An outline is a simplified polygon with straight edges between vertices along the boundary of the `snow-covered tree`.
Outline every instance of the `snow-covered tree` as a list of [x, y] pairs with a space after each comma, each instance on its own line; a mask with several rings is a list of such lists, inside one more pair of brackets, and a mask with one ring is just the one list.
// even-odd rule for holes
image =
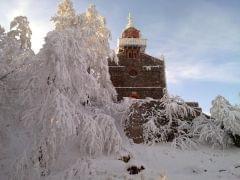
[[10, 27], [11, 31], [7, 34], [10, 36], [19, 39], [21, 43], [21, 48], [24, 49], [31, 49], [31, 38], [32, 32], [29, 26], [29, 22], [26, 16], [17, 16], [19, 17], [15, 17], [13, 21], [11, 22]]
[[72, 4], [71, 0], [63, 0], [58, 6], [57, 14], [53, 17], [52, 16], [52, 20], [55, 24], [55, 28], [58, 30], [62, 30], [66, 28], [71, 27], [75, 25], [76, 25], [77, 19], [77, 15], [76, 17], [75, 11]]
[[4, 33], [3, 29], [0, 38], [0, 79], [4, 79], [5, 78], [10, 74], [17, 69], [30, 62], [32, 57], [34, 53], [31, 49], [31, 44], [30, 40], [31, 36], [31, 31], [29, 27], [29, 22], [28, 22], [26, 17], [21, 16], [17, 16], [11, 23], [11, 28], [10, 32]]
[[232, 144], [233, 141], [238, 147], [240, 144], [240, 109], [236, 106], [232, 106], [225, 98], [221, 96], [217, 96], [212, 102], [212, 108], [210, 109], [211, 117], [204, 115], [197, 117], [193, 120], [192, 131], [193, 137], [196, 138], [199, 143], [209, 144], [215, 147], [217, 146], [220, 147], [224, 148]]
[[70, 164], [64, 164], [65, 151], [71, 152], [73, 148], [78, 154], [80, 159], [84, 159], [102, 154], [117, 153], [121, 148], [121, 138], [116, 126], [115, 121], [106, 111], [112, 107], [113, 100], [116, 96], [115, 90], [111, 82], [108, 70], [108, 59], [112, 52], [108, 46], [109, 32], [106, 28], [102, 18], [93, 5], [86, 12], [78, 16], [82, 19], [81, 24], [64, 29], [51, 31], [45, 39], [46, 42], [44, 46], [29, 66], [25, 66], [21, 68], [21, 72], [17, 72], [18, 85], [20, 89], [18, 103], [21, 103], [22, 110], [19, 118], [33, 138], [29, 140], [28, 148], [24, 150], [25, 156], [17, 161], [17, 169], [24, 170], [18, 173], [23, 174], [23, 179], [29, 179], [37, 174], [30, 173], [35, 169], [39, 170], [39, 175], [43, 176], [47, 176], [51, 174], [51, 170], [59, 166], [57, 164], [63, 164], [64, 168], [69, 168]]
[[[85, 21], [81, 21], [81, 22], [78, 26], [88, 27], [88, 29], [84, 29], [84, 33], [83, 36], [87, 36], [88, 37], [85, 42], [87, 47], [89, 47], [87, 51], [90, 53], [94, 52], [94, 58], [89, 57], [89, 69], [90, 74], [95, 77], [101, 86], [109, 90], [111, 92], [104, 92], [107, 93], [114, 94], [116, 95], [115, 89], [113, 87], [111, 82], [109, 73], [104, 73], [108, 71], [108, 58], [117, 60], [115, 53], [111, 50], [109, 45], [108, 40], [111, 36], [111, 35], [110, 31], [106, 28], [106, 25], [105, 18], [98, 13], [95, 7], [95, 5], [90, 5], [85, 14], [81, 15], [79, 19], [83, 19]], [[101, 48], [98, 47], [103, 47]]]
[[212, 102], [212, 107], [210, 110], [211, 116], [215, 119], [221, 123], [222, 128], [230, 134], [230, 136], [232, 136], [235, 143], [235, 144], [239, 146], [240, 144], [240, 108], [236, 106], [231, 105], [228, 100], [221, 96], [217, 96]]
[[216, 119], [216, 120], [221, 122], [225, 130], [229, 131], [234, 135], [240, 135], [240, 109], [236, 106], [232, 106], [225, 98], [221, 96], [217, 96], [212, 102], [212, 107], [210, 110], [211, 116]]

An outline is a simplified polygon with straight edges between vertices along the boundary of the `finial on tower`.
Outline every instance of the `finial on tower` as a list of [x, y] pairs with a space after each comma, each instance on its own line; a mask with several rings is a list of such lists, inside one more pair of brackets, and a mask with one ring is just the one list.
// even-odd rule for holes
[[127, 27], [125, 28], [134, 27], [133, 18], [131, 15], [131, 13], [129, 11], [128, 22]]
[[90, 3], [89, 6], [89, 8], [96, 8], [96, 5], [92, 3]]

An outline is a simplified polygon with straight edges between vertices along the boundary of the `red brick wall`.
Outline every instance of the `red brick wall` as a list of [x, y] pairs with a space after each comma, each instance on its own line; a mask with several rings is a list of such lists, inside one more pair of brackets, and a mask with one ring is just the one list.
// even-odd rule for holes
[[[126, 52], [130, 49], [126, 49], [118, 54], [119, 59], [119, 63], [117, 66], [114, 62], [109, 62], [109, 70], [111, 79], [115, 87], [118, 94], [118, 99], [120, 100], [124, 97], [132, 97], [132, 94], [137, 94], [136, 98], [137, 97], [143, 99], [147, 97], [150, 97], [154, 99], [160, 99], [163, 95], [163, 88], [166, 88], [165, 69], [164, 61], [154, 58], [148, 55], [140, 52], [138, 57], [134, 59], [126, 56]], [[145, 67], [147, 66], [153, 66], [150, 70]]]

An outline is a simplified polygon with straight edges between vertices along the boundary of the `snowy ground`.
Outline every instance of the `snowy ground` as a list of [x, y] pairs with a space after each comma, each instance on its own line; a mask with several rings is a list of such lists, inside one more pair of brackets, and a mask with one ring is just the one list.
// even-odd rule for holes
[[[166, 175], [168, 180], [213, 180], [217, 179], [228, 180], [236, 180], [240, 179], [240, 151], [236, 148], [232, 148], [224, 151], [220, 150], [212, 149], [208, 147], [202, 147], [197, 150], [186, 151], [176, 150], [171, 148], [169, 144], [162, 144], [158, 145], [149, 147], [144, 145], [134, 145], [130, 148], [134, 152], [135, 160], [131, 160], [127, 163], [124, 162], [113, 158], [105, 157], [98, 159], [94, 162], [95, 170], [95, 176], [98, 179], [108, 179], [143, 180], [161, 180], [161, 176]], [[139, 166], [143, 165], [146, 169], [142, 171], [137, 175], [129, 175], [127, 172], [127, 168], [132, 164], [139, 165]]]

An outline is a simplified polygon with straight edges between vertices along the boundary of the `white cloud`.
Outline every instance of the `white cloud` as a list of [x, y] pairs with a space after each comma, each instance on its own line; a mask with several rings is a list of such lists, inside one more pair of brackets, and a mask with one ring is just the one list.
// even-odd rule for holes
[[198, 11], [194, 11], [185, 22], [184, 22], [175, 29], [171, 31], [171, 37], [165, 42], [163, 51], [165, 52], [167, 67], [167, 78], [169, 83], [179, 83], [182, 81], [189, 80], [210, 81], [232, 83], [240, 83], [240, 59], [239, 61], [240, 53], [240, 25], [234, 22], [233, 18], [228, 14], [212, 7], [214, 10], [203, 13]]
[[240, 65], [240, 62], [232, 63], [213, 64], [211, 63], [200, 63], [202, 62], [189, 64], [190, 63], [184, 64], [184, 62], [182, 63], [178, 63], [169, 65], [167, 69], [167, 76], [168, 82], [173, 83], [179, 83], [182, 81], [190, 80], [209, 81], [219, 82], [232, 83], [240, 83], [240, 73], [239, 69]]

